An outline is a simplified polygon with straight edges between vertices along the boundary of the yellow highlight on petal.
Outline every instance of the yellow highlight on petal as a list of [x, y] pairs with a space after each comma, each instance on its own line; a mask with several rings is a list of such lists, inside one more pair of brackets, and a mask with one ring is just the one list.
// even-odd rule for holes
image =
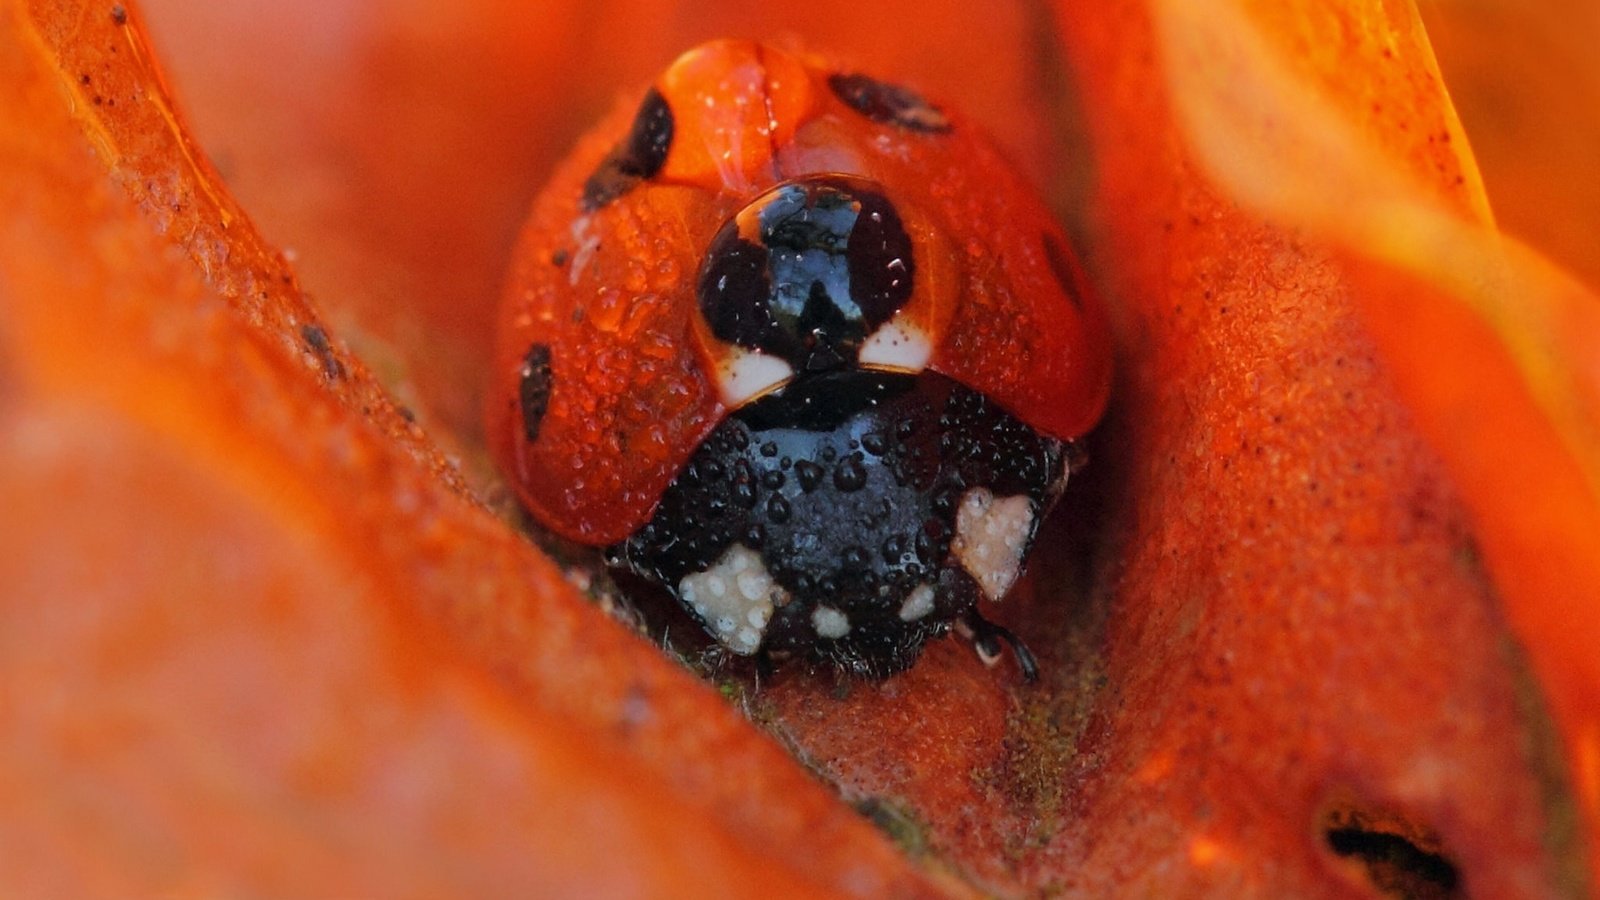
[[1189, 859], [1197, 867], [1209, 867], [1228, 855], [1224, 846], [1211, 838], [1201, 836], [1191, 840], [1189, 847]]

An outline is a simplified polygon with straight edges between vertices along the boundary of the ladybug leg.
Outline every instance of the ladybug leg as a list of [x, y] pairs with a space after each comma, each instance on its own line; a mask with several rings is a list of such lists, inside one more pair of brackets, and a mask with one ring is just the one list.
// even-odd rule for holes
[[770, 682], [774, 675], [775, 669], [773, 660], [769, 651], [765, 645], [758, 649], [753, 658], [757, 679], [758, 690], [762, 682]]
[[1038, 665], [1034, 656], [1024, 643], [1009, 630], [985, 619], [974, 608], [954, 623], [955, 632], [970, 642], [981, 661], [987, 666], [995, 666], [1001, 655], [1001, 640], [1009, 646], [1025, 681], [1033, 684], [1038, 678]]

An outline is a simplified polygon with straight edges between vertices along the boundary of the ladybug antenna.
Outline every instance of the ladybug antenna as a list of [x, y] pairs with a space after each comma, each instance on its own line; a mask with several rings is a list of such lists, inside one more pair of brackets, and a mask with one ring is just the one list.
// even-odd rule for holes
[[987, 666], [994, 667], [1001, 655], [1000, 640], [1009, 646], [1025, 681], [1032, 684], [1037, 681], [1039, 669], [1036, 659], [1026, 645], [1009, 630], [982, 617], [976, 609], [972, 609], [954, 624], [956, 632], [969, 641], [981, 661]]

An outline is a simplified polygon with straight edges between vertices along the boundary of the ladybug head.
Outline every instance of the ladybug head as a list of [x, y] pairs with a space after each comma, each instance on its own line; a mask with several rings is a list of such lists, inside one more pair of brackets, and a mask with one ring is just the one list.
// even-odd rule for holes
[[911, 225], [880, 184], [860, 177], [831, 173], [788, 180], [755, 198], [735, 215], [710, 239], [697, 280], [698, 321], [696, 331], [724, 403], [734, 409], [805, 374], [847, 368], [914, 373], [926, 368], [933, 350], [936, 303], [931, 282], [938, 280], [939, 264], [925, 264]]

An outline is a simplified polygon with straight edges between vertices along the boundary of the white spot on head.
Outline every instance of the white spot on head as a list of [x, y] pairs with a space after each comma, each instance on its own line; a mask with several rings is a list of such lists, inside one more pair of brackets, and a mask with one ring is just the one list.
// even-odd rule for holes
[[794, 370], [786, 360], [774, 355], [734, 348], [732, 358], [718, 368], [718, 385], [723, 404], [731, 408], [737, 408], [749, 400], [782, 385], [794, 377]]
[[956, 535], [951, 544], [952, 553], [968, 573], [976, 580], [988, 599], [998, 601], [1007, 594], [1020, 574], [1023, 555], [1034, 524], [1034, 504], [1026, 495], [1017, 495], [998, 499], [986, 488], [972, 488], [963, 495], [957, 514]]
[[824, 605], [818, 605], [812, 615], [812, 623], [818, 635], [823, 638], [836, 639], [843, 637], [850, 632], [851, 626], [847, 616], [840, 610]]
[[734, 544], [711, 566], [702, 572], [686, 576], [679, 582], [678, 593], [682, 601], [691, 608], [717, 640], [730, 651], [742, 655], [751, 655], [759, 648], [774, 608], [788, 603], [787, 593], [770, 577], [759, 554], [739, 544]]
[[918, 620], [933, 610], [935, 594], [932, 586], [926, 583], [922, 583], [912, 590], [903, 603], [898, 614], [901, 620], [907, 622]]
[[919, 329], [901, 324], [892, 320], [882, 325], [863, 342], [858, 353], [858, 361], [864, 366], [914, 373], [922, 371], [927, 365], [932, 355], [932, 344], [926, 335]]

